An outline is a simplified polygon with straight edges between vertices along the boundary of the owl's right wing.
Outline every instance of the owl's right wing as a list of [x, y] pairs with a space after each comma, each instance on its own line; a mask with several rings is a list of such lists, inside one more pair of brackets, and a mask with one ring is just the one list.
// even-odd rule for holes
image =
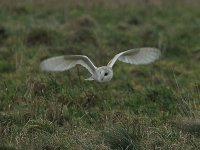
[[48, 58], [41, 62], [40, 66], [41, 70], [48, 71], [63, 71], [68, 70], [76, 66], [77, 65], [82, 65], [84, 67], [93, 75], [96, 69], [96, 67], [88, 57], [83, 55], [63, 55], [65, 56], [60, 56]]

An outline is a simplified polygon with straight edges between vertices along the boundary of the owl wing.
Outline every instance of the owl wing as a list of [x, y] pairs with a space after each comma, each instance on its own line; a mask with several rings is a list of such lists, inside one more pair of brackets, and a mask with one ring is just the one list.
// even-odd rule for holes
[[135, 48], [137, 49], [133, 49], [122, 52], [114, 56], [112, 60], [107, 64], [107, 66], [112, 67], [113, 67], [113, 66], [117, 60], [127, 63], [132, 64], [137, 64], [135, 65], [142, 64], [148, 64], [155, 61], [156, 60], [160, 57], [161, 53], [159, 49], [155, 48]]
[[63, 55], [65, 56], [60, 56], [48, 58], [41, 62], [40, 66], [41, 70], [48, 71], [63, 71], [68, 70], [76, 66], [77, 65], [81, 65], [87, 69], [91, 74], [95, 74], [94, 73], [96, 69], [95, 65], [94, 65], [88, 57], [83, 55]]

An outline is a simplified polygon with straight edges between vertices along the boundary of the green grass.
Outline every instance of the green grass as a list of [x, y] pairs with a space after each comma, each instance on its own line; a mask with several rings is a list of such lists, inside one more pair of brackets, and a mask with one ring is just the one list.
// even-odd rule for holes
[[[0, 7], [0, 124], [0, 149], [8, 150], [39, 149], [50, 150], [73, 149], [97, 149], [101, 150], [118, 149], [200, 149], [200, 67], [200, 32], [199, 7], [194, 5], [175, 5], [171, 4], [163, 5], [142, 4], [138, 5], [131, 4], [127, 5], [112, 5], [100, 4], [94, 5], [65, 3], [61, 2], [56, 4], [51, 0], [48, 4], [35, 2], [3, 3]], [[48, 73], [39, 71], [39, 65], [42, 60], [48, 57], [67, 54], [85, 54], [98, 66], [107, 64], [112, 57], [119, 52], [134, 48], [148, 46], [161, 48], [162, 54], [161, 59], [152, 64], [139, 66], [129, 65], [118, 62], [114, 68], [114, 77], [111, 82], [102, 84], [83, 80], [91, 75], [81, 67], [77, 67], [69, 71], [58, 73]]]

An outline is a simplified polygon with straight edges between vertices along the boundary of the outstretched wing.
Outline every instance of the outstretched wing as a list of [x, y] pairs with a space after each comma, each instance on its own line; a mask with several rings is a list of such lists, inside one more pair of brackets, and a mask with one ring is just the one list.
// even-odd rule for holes
[[114, 56], [114, 58], [109, 62], [107, 66], [112, 67], [113, 67], [113, 66], [117, 60], [127, 63], [139, 65], [137, 64], [148, 64], [154, 61], [160, 57], [161, 53], [159, 49], [155, 48], [135, 48], [137, 49], [133, 49], [122, 52]]
[[42, 70], [47, 71], [63, 71], [68, 70], [74, 67], [79, 64], [86, 68], [92, 74], [94, 74], [96, 68], [89, 58], [87, 56], [81, 55], [64, 55], [66, 56], [62, 56], [52, 57], [47, 59], [41, 62], [40, 67]]

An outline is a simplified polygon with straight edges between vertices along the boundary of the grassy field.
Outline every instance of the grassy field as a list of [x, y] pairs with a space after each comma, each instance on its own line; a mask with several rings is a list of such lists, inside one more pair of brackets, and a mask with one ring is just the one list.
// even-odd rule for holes
[[[200, 149], [200, 17], [199, 3], [196, 1], [195, 5], [167, 3], [162, 5], [159, 1], [140, 3], [132, 2], [128, 3], [118, 0], [116, 5], [112, 0], [82, 3], [69, 1], [65, 3], [52, 1], [45, 2], [6, 2], [2, 0], [0, 7], [0, 150], [41, 150], [54, 150], [73, 149], [98, 150], [121, 149], [128, 150], [137, 149], [141, 150], [152, 149], [185, 149], [189, 150]], [[83, 80], [91, 75], [86, 70], [79, 66], [69, 71], [58, 73], [49, 73], [40, 71], [39, 65], [42, 60], [48, 57], [69, 54], [85, 54], [98, 66], [106, 65], [113, 56], [119, 52], [138, 47], [156, 47], [161, 49], [162, 53], [161, 59], [150, 65], [130, 65], [118, 62], [114, 68], [114, 77], [111, 82], [102, 84]]]

